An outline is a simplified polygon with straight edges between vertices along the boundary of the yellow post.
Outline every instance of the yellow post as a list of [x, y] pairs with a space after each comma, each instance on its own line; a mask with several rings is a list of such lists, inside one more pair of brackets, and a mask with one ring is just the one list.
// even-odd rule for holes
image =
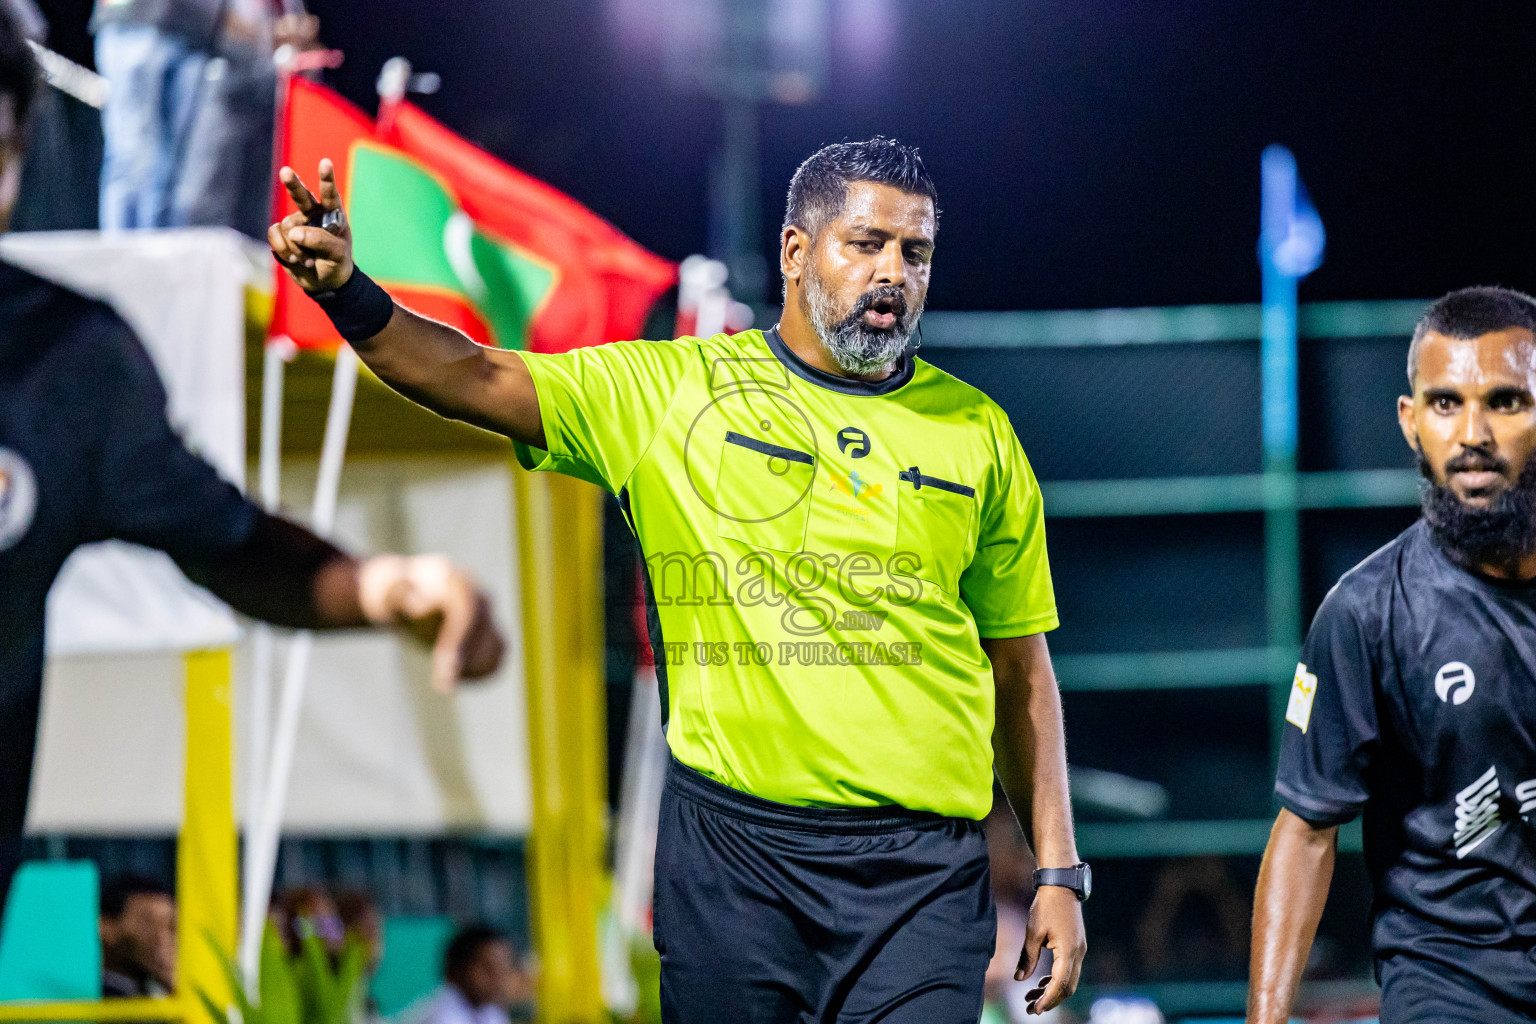
[[541, 962], [539, 1019], [548, 1024], [594, 1024], [604, 1018], [599, 973], [597, 927], [603, 868], [606, 775], [603, 684], [604, 649], [601, 586], [602, 494], [588, 483], [514, 470], [523, 602], [525, 663], [534, 819], [528, 858], [533, 932]]
[[231, 651], [223, 649], [191, 652], [185, 656], [185, 716], [184, 815], [177, 846], [177, 894], [178, 912], [177, 991], [173, 997], [90, 1001], [16, 1003], [0, 1005], [0, 1022], [146, 1022], [176, 1020], [194, 1024], [216, 1024], [195, 994], [201, 989], [219, 1005], [229, 1006], [234, 1000], [209, 938], [233, 956], [237, 927], [237, 847], [233, 804]]
[[194, 651], [186, 656], [186, 721], [184, 815], [177, 851], [178, 943], [178, 989], [188, 1024], [214, 1024], [195, 993], [201, 989], [218, 1005], [229, 1006], [234, 1000], [213, 948], [209, 944], [210, 937], [228, 956], [234, 956], [237, 931], [238, 854], [233, 801], [232, 703], [232, 660], [230, 650]]

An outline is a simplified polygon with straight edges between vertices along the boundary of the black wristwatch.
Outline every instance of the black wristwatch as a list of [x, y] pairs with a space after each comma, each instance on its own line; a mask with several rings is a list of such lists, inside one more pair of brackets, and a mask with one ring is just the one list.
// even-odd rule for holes
[[1073, 867], [1061, 869], [1037, 869], [1033, 875], [1033, 884], [1036, 889], [1042, 886], [1059, 886], [1072, 890], [1079, 902], [1085, 901], [1090, 897], [1092, 889], [1092, 873], [1088, 863], [1080, 863]]

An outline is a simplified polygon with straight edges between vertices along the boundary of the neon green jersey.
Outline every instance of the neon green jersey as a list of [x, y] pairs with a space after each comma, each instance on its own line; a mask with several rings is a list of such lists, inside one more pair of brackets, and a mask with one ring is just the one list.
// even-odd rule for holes
[[994, 680], [979, 638], [1021, 636], [1054, 629], [1058, 622], [1048, 567], [1040, 490], [1005, 413], [983, 393], [917, 358], [904, 358], [885, 382], [862, 382], [827, 374], [798, 359], [774, 332], [606, 345], [557, 355], [522, 353], [536, 386], [549, 451], [517, 446], [524, 467], [565, 472], [618, 493], [642, 550], [662, 636], [651, 638], [665, 662], [667, 740], [677, 760], [727, 785], [781, 803], [818, 806], [893, 805], [970, 818], [983, 818], [991, 804]]

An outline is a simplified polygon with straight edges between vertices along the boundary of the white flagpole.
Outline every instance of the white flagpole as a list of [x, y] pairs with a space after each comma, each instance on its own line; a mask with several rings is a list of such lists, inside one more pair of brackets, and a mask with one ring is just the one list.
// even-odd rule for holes
[[[271, 734], [270, 766], [261, 787], [259, 811], [251, 818], [254, 827], [247, 840], [245, 901], [242, 923], [240, 955], [242, 973], [253, 999], [258, 990], [260, 945], [273, 885], [281, 830], [281, 819], [292, 762], [313, 638], [309, 631], [300, 631], [291, 642], [275, 729]], [[331, 534], [355, 394], [359, 359], [350, 346], [343, 344], [338, 350], [310, 527], [322, 537]], [[381, 100], [374, 130], [381, 136], [387, 135], [396, 109], [408, 91], [435, 92], [438, 77], [432, 73], [413, 75], [409, 61], [399, 56], [385, 62], [376, 85]]]
[[[247, 835], [246, 878], [241, 940], [241, 969], [248, 988], [254, 991], [258, 983], [260, 944], [272, 891], [281, 831], [281, 819], [291, 770], [313, 638], [308, 630], [297, 633], [290, 646], [277, 718], [271, 736], [271, 754], [258, 813], [251, 819], [256, 827]], [[349, 345], [338, 348], [310, 527], [320, 536], [332, 533], [358, 375], [358, 358]]]
[[[247, 870], [244, 875], [242, 896], [246, 908], [255, 905], [255, 872], [250, 870], [249, 852], [260, 829], [259, 818], [262, 806], [270, 736], [272, 694], [273, 632], [264, 622], [253, 626], [253, 656], [246, 765], [245, 832], [247, 847]], [[261, 421], [260, 432], [258, 500], [267, 511], [276, 511], [280, 502], [281, 438], [285, 367], [296, 351], [293, 342], [284, 336], [269, 339], [264, 348]]]

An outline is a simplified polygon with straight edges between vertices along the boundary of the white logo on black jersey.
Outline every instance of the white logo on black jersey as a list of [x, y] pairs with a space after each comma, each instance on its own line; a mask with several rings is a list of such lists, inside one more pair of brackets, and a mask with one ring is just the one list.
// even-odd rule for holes
[[1490, 767], [1479, 779], [1458, 793], [1456, 797], [1454, 843], [1458, 860], [1463, 858], [1490, 836], [1501, 824], [1499, 812], [1499, 785], [1495, 767]]
[[0, 551], [4, 551], [20, 541], [32, 523], [36, 508], [36, 481], [30, 466], [20, 455], [10, 449], [0, 448]]
[[1473, 694], [1476, 683], [1475, 674], [1469, 665], [1455, 660], [1443, 666], [1437, 672], [1434, 683], [1437, 695], [1442, 702], [1448, 701], [1458, 706], [1466, 702]]
[[1520, 804], [1519, 813], [1523, 816], [1536, 812], [1536, 778], [1520, 783], [1516, 786], [1516, 798]]

